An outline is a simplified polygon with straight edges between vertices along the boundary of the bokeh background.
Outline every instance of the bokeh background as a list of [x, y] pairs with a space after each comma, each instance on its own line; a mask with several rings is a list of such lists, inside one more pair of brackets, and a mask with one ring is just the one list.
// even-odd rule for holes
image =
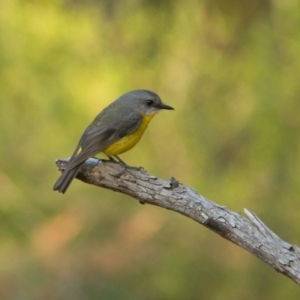
[[165, 179], [171, 176], [196, 189], [204, 196], [242, 214], [244, 206], [258, 214], [267, 225], [286, 241], [300, 246], [300, 142], [300, 86], [300, 3], [294, 0], [186, 0], [144, 1], [90, 0], [2, 0], [0, 4], [0, 253], [0, 299], [91, 299], [176, 299], [299, 299], [300, 291], [297, 285], [248, 253], [187, 218], [173, 212], [140, 203], [126, 196], [75, 181], [65, 195], [53, 192], [52, 187], [59, 174], [54, 163], [56, 158], [70, 157], [82, 132], [100, 110], [123, 93], [133, 89], [144, 88], [157, 92], [166, 103], [175, 107], [176, 111], [163, 111], [155, 118], [139, 145], [121, 157], [130, 165], [143, 166], [150, 173]]

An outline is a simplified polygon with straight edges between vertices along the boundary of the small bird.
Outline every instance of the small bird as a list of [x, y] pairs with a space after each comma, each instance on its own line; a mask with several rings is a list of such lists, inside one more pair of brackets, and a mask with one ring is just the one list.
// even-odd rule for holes
[[65, 170], [55, 183], [53, 190], [65, 193], [72, 181], [80, 170], [85, 161], [89, 158], [101, 152], [108, 156], [110, 160], [116, 160], [128, 167], [118, 156], [134, 147], [138, 143], [152, 118], [160, 109], [175, 110], [171, 106], [164, 104], [157, 94], [148, 90], [134, 90], [123, 95], [113, 102], [97, 115], [93, 122], [86, 128]]

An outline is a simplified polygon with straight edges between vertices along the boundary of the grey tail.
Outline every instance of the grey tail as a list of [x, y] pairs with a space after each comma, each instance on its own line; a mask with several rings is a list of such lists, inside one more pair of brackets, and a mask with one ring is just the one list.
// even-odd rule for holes
[[56, 190], [60, 192], [61, 193], [65, 193], [71, 183], [79, 171], [81, 167], [82, 164], [81, 164], [77, 166], [71, 169], [70, 169], [67, 167], [66, 169], [58, 179], [54, 185], [53, 190], [56, 191]]

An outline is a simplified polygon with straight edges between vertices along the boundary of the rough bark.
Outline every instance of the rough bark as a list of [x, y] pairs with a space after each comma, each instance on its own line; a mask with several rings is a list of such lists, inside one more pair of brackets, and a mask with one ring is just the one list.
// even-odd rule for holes
[[[143, 203], [155, 205], [178, 212], [192, 219], [256, 256], [276, 270], [290, 278], [298, 284], [300, 284], [300, 248], [284, 241], [269, 229], [254, 213], [244, 210], [249, 219], [247, 219], [241, 215], [211, 201], [198, 194], [195, 190], [185, 185], [178, 182], [172, 177], [169, 182], [160, 179], [141, 170], [129, 169], [125, 171], [123, 166], [118, 163], [91, 158], [83, 165], [82, 169], [77, 176], [81, 181], [129, 195]], [[63, 171], [69, 160], [56, 160], [59, 170]]]

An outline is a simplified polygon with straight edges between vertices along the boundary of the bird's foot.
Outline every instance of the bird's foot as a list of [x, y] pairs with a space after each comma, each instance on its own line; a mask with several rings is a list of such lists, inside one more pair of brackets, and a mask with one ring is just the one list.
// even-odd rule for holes
[[119, 156], [115, 155], [113, 156], [108, 156], [110, 161], [119, 162], [123, 167], [124, 165], [124, 169], [115, 175], [114, 176], [114, 177], [119, 178], [128, 170], [130, 169], [133, 170], [140, 171], [145, 169], [142, 167], [133, 167], [126, 164]]
[[124, 169], [115, 175], [114, 176], [114, 177], [119, 178], [127, 171], [129, 170], [142, 171], [145, 169], [142, 167], [136, 167], [130, 166], [126, 164], [122, 164], [124, 167]]

